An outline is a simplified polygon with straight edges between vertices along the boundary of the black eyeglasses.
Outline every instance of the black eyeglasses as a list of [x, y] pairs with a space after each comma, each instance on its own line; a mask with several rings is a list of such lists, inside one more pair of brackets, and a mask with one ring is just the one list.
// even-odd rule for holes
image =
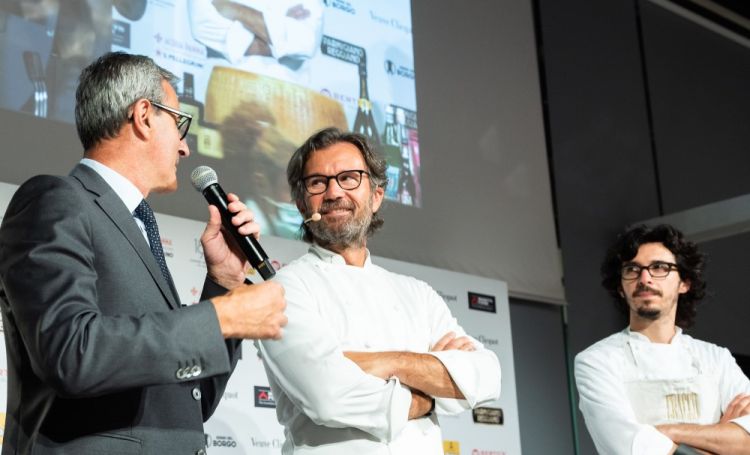
[[306, 190], [311, 195], [323, 194], [328, 188], [329, 183], [331, 179], [335, 179], [339, 186], [345, 190], [353, 190], [359, 187], [362, 181], [362, 175], [370, 175], [367, 171], [361, 170], [347, 170], [331, 176], [317, 174], [308, 176], [302, 179]]
[[639, 278], [643, 270], [647, 270], [651, 277], [656, 278], [666, 278], [672, 270], [678, 270], [677, 264], [665, 262], [655, 262], [647, 266], [641, 266], [633, 263], [624, 265], [621, 270], [621, 276], [623, 280], [629, 281]]
[[180, 140], [183, 140], [186, 136], [190, 127], [192, 120], [192, 115], [183, 112], [178, 110], [154, 101], [151, 101], [151, 103], [158, 108], [168, 112], [177, 116], [175, 119], [178, 130], [180, 134]]

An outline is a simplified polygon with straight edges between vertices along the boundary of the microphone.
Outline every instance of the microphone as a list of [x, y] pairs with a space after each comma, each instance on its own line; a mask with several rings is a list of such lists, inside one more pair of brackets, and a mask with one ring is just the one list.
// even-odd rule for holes
[[270, 280], [275, 274], [275, 270], [269, 260], [267, 255], [253, 235], [243, 235], [238, 232], [236, 226], [232, 225], [231, 220], [233, 215], [228, 209], [228, 199], [226, 194], [218, 183], [218, 178], [216, 172], [211, 168], [207, 166], [199, 166], [193, 170], [190, 177], [193, 185], [196, 189], [203, 194], [209, 204], [216, 206], [220, 210], [223, 225], [234, 237], [250, 263], [255, 270], [257, 270], [264, 280]]
[[315, 212], [308, 218], [303, 221], [303, 224], [306, 224], [312, 221], [315, 222], [319, 221], [322, 218], [320, 214], [321, 213]]

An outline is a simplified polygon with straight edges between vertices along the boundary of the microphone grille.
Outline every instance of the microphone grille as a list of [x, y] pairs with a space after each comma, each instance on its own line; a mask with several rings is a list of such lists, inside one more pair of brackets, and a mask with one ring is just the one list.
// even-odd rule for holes
[[191, 181], [193, 185], [197, 191], [201, 192], [210, 185], [218, 183], [218, 178], [216, 173], [211, 167], [205, 166], [199, 166], [192, 171], [190, 177]]

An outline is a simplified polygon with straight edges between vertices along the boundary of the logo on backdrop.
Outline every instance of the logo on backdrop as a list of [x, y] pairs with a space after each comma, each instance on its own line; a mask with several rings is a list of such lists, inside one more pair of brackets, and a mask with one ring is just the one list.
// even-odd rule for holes
[[275, 408], [276, 406], [270, 387], [262, 386], [254, 386], [255, 407]]
[[469, 308], [471, 309], [489, 312], [496, 313], [496, 306], [495, 297], [472, 292], [468, 292], [468, 296]]
[[457, 302], [458, 297], [456, 296], [458, 295], [448, 294], [443, 292], [439, 290], [436, 290], [436, 291], [446, 303], [455, 302]]
[[370, 11], [370, 19], [374, 22], [378, 23], [382, 25], [387, 26], [407, 34], [412, 34], [411, 25], [402, 23], [400, 20], [394, 17], [386, 17], [379, 14], [381, 13], [371, 10]]
[[237, 443], [231, 436], [227, 436], [219, 435], [213, 436], [209, 434], [205, 434], [206, 446], [208, 448], [233, 448], [237, 447]]
[[474, 337], [484, 345], [487, 346], [498, 346], [499, 344], [499, 339], [495, 338], [490, 338], [486, 337], [483, 335], [477, 335], [479, 336]]
[[473, 419], [475, 423], [478, 423], [494, 425], [502, 425], [504, 422], [504, 417], [503, 410], [500, 408], [478, 407], [472, 410]]
[[112, 45], [117, 45], [126, 48], [130, 48], [130, 24], [126, 22], [119, 20], [113, 20], [112, 27]]
[[460, 455], [460, 445], [458, 441], [444, 440], [443, 443], [444, 455]]
[[398, 64], [391, 60], [388, 59], [384, 61], [384, 67], [385, 71], [388, 75], [402, 77], [408, 79], [415, 80], [415, 74], [414, 69]]
[[339, 10], [353, 15], [356, 14], [356, 9], [352, 6], [351, 2], [344, 0], [322, 0], [326, 7], [327, 7]]

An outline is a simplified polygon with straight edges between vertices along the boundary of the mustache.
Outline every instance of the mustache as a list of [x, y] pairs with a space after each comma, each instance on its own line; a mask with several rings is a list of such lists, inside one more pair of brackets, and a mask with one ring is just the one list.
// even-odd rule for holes
[[637, 287], [636, 288], [633, 292], [632, 296], [635, 297], [640, 293], [643, 292], [649, 292], [655, 295], [660, 296], [663, 294], [658, 290], [650, 287], [642, 283], [638, 283]]
[[350, 201], [339, 199], [340, 200], [327, 201], [323, 201], [320, 208], [318, 212], [322, 214], [325, 214], [331, 211], [338, 210], [354, 210], [355, 208], [354, 203]]

